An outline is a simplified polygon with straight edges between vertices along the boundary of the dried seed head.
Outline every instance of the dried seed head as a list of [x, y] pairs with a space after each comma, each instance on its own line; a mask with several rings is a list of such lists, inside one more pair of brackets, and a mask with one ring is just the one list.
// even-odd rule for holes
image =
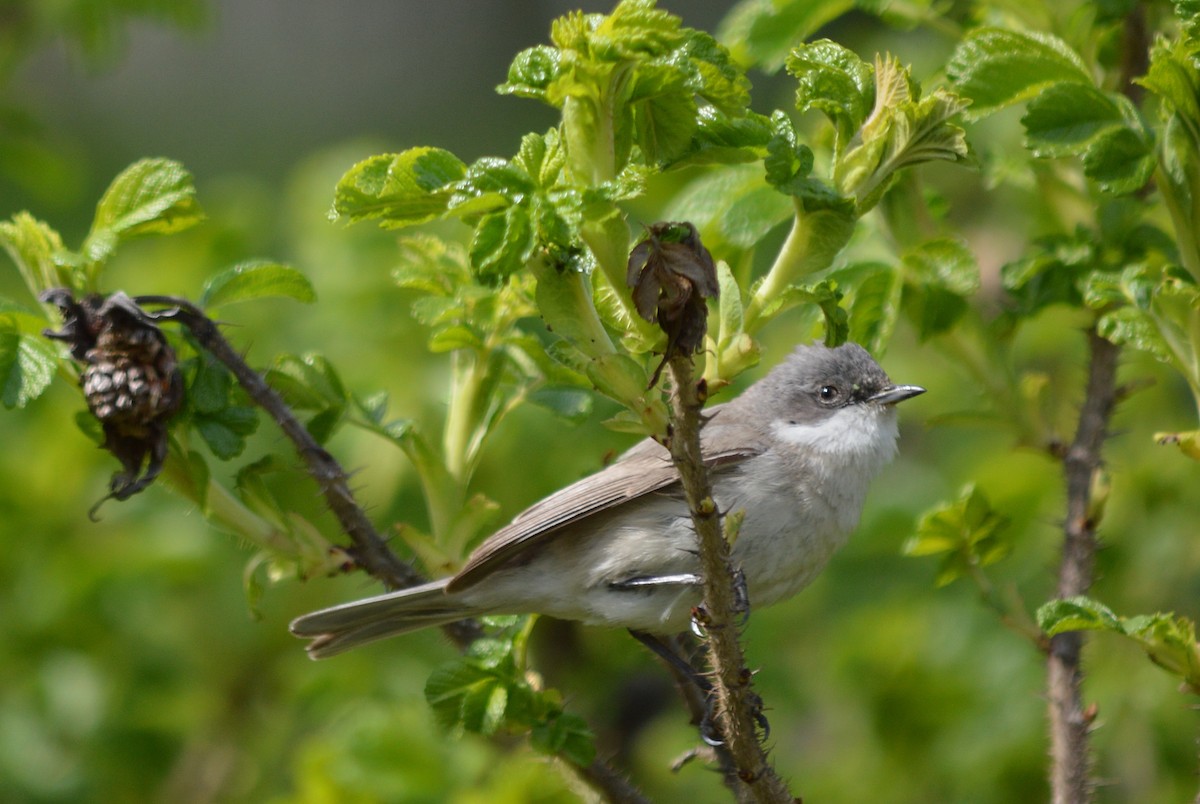
[[66, 288], [44, 292], [41, 299], [55, 304], [63, 314], [63, 330], [45, 332], [47, 337], [68, 343], [72, 356], [83, 365], [80, 381], [87, 406], [102, 426], [106, 438], [103, 446], [122, 462], [123, 469], [112, 476], [110, 497], [123, 500], [147, 487], [160, 472], [167, 453], [167, 422], [181, 408], [183, 384], [174, 352], [154, 320], [121, 291], [107, 297], [90, 295], [77, 302]]
[[646, 237], [635, 246], [630, 255], [627, 273], [627, 284], [631, 288], [634, 304], [640, 315], [648, 321], [656, 321], [667, 335], [664, 363], [676, 355], [690, 355], [702, 348], [707, 324], [707, 306], [704, 299], [718, 296], [719, 288], [715, 265], [711, 255], [701, 242], [698, 232], [690, 222], [678, 223], [658, 223], [648, 227]]

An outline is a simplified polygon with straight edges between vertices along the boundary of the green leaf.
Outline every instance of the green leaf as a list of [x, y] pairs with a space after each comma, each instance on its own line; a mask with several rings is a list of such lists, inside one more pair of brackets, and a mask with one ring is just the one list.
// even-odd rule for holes
[[501, 212], [494, 212], [484, 216], [476, 227], [469, 251], [470, 260], [476, 276], [483, 282], [496, 282], [524, 268], [537, 245], [527, 207], [513, 205]]
[[42, 394], [52, 381], [58, 362], [56, 349], [37, 336], [21, 334], [13, 327], [0, 327], [0, 401], [6, 409], [22, 408]]
[[947, 64], [947, 75], [962, 95], [972, 100], [968, 116], [977, 119], [1003, 108], [1032, 98], [1050, 85], [1062, 82], [1094, 84], [1087, 66], [1069, 45], [1056, 37], [1040, 33], [1026, 33], [1000, 28], [984, 27], [972, 31], [959, 43]]
[[943, 586], [1000, 560], [1012, 551], [1011, 537], [1007, 533], [1008, 519], [994, 510], [984, 495], [972, 485], [967, 487], [957, 501], [940, 506], [927, 512], [918, 523], [916, 533], [903, 547], [904, 554], [910, 556], [943, 555], [936, 581], [938, 586]]
[[455, 185], [466, 173], [466, 165], [449, 151], [431, 147], [416, 147], [398, 154], [384, 154], [371, 157], [353, 166], [338, 182], [331, 218], [345, 216], [352, 222], [378, 218], [384, 227], [395, 228], [419, 224], [436, 218], [445, 213]]
[[204, 356], [195, 359], [195, 372], [188, 387], [187, 398], [190, 407], [198, 413], [207, 414], [218, 412], [228, 406], [230, 392], [232, 385], [232, 378], [228, 370], [214, 359]]
[[72, 280], [71, 273], [56, 257], [65, 251], [60, 235], [46, 223], [36, 219], [26, 212], [19, 212], [9, 221], [0, 221], [0, 242], [16, 265], [30, 292], [35, 297], [45, 290], [56, 287], [78, 287], [80, 283]]
[[1127, 618], [1116, 615], [1110, 608], [1092, 599], [1080, 596], [1066, 599], [1053, 600], [1040, 607], [1036, 615], [1039, 626], [1050, 636], [1070, 631], [1088, 630], [1115, 633], [1132, 639], [1140, 645], [1152, 662], [1181, 679], [1193, 694], [1200, 694], [1200, 647], [1196, 642], [1195, 624], [1188, 618], [1163, 613]]
[[431, 352], [436, 353], [442, 353], [461, 349], [478, 350], [484, 348], [484, 343], [479, 334], [470, 327], [461, 324], [448, 326], [433, 333], [429, 340], [428, 345]]
[[546, 100], [546, 89], [560, 76], [560, 53], [558, 49], [547, 46], [536, 46], [519, 52], [509, 67], [507, 81], [495, 88], [499, 94]]
[[313, 352], [301, 356], [288, 354], [278, 356], [265, 375], [267, 382], [281, 394], [290, 407], [303, 410], [343, 409], [349, 398], [335, 367], [324, 357]]
[[1060, 157], [1082, 153], [1099, 134], [1125, 122], [1121, 110], [1112, 97], [1089, 84], [1077, 83], [1058, 83], [1046, 87], [1029, 101], [1026, 113], [1021, 120], [1026, 132], [1026, 146], [1038, 157]]
[[1153, 174], [1156, 164], [1152, 147], [1139, 133], [1127, 127], [1117, 127], [1102, 133], [1086, 152], [1084, 159], [1085, 174], [1100, 185], [1101, 189], [1108, 193], [1119, 194], [1133, 193], [1147, 184]]
[[542, 386], [528, 393], [526, 397], [527, 401], [545, 409], [574, 424], [583, 423], [590, 415], [593, 408], [593, 395], [583, 389], [561, 386]]
[[750, 100], [750, 82], [725, 46], [711, 35], [703, 31], [684, 28], [685, 40], [681, 49], [686, 58], [678, 60], [684, 63], [683, 68], [688, 76], [688, 83], [697, 96], [725, 115], [739, 117], [747, 113]]
[[630, 407], [634, 407], [645, 395], [649, 384], [649, 377], [644, 367], [630, 356], [617, 353], [597, 356], [587, 363], [586, 370], [587, 376], [602, 393]]
[[769, 74], [778, 71], [784, 64], [791, 49], [796, 43], [805, 41], [825, 25], [853, 8], [855, 4], [852, 0], [744, 0], [733, 7], [721, 23], [718, 36], [721, 41], [730, 43], [733, 54], [739, 62], [751, 62]]
[[531, 744], [536, 751], [553, 756], [560, 756], [579, 767], [589, 767], [596, 757], [595, 738], [587, 724], [581, 717], [569, 713], [561, 712], [534, 726], [531, 735]]
[[200, 303], [203, 308], [213, 308], [232, 303], [268, 297], [286, 297], [305, 303], [313, 303], [316, 299], [315, 291], [310, 281], [298, 270], [288, 265], [265, 261], [250, 261], [241, 263], [209, 279], [205, 284]]
[[1167, 345], [1152, 318], [1143, 310], [1126, 306], [1113, 310], [1102, 315], [1097, 323], [1097, 331], [1101, 336], [1118, 345], [1126, 345], [1149, 353], [1164, 360], [1168, 360], [1171, 354]]
[[491, 735], [506, 726], [522, 724], [506, 722], [510, 710], [528, 710], [529, 689], [511, 676], [511, 662], [505, 662], [499, 667], [489, 667], [480, 662], [468, 659], [454, 662], [441, 667], [430, 676], [425, 687], [425, 696], [437, 720], [444, 728]]
[[905, 254], [902, 259], [904, 267], [904, 289], [902, 297], [902, 309], [916, 327], [922, 341], [951, 329], [967, 310], [967, 299], [978, 290], [980, 281], [978, 268], [972, 254], [964, 244], [957, 240], [940, 239], [923, 243]]
[[1147, 74], [1135, 81], [1157, 95], [1184, 120], [1195, 146], [1200, 135], [1200, 77], [1193, 62], [1190, 46], [1186, 43], [1160, 38], [1151, 48], [1150, 65]]
[[659, 64], [647, 64], [639, 70], [628, 101], [632, 116], [632, 139], [640, 148], [647, 162], [652, 165], [669, 163], [683, 154], [689, 145], [697, 125], [697, 106], [692, 88], [688, 84], [685, 76], [675, 65]]
[[1052, 636], [1069, 631], [1088, 630], [1100, 630], [1123, 634], [1124, 630], [1118, 617], [1112, 610], [1096, 601], [1086, 597], [1080, 596], [1071, 598], [1053, 600], [1040, 607], [1035, 615], [1038, 625], [1047, 635]]
[[210, 414], [197, 415], [192, 422], [194, 426], [216, 457], [222, 460], [229, 460], [241, 454], [245, 447], [245, 438], [253, 433], [257, 428], [259, 420], [257, 410], [251, 407], [230, 406]]
[[881, 263], [861, 263], [847, 266], [832, 272], [831, 277], [846, 294], [848, 299], [846, 306], [850, 327], [849, 340], [861, 345], [874, 355], [879, 356], [883, 355], [891, 339], [900, 309], [901, 292], [903, 285], [901, 272], [891, 266]]
[[126, 169], [114, 179], [98, 203], [91, 229], [81, 249], [84, 258], [91, 262], [99, 263], [107, 259], [120, 241], [147, 234], [164, 234], [183, 230], [201, 221], [203, 214], [196, 200], [192, 176], [180, 163], [168, 159], [157, 158], [138, 161]]
[[825, 328], [824, 342], [826, 346], [835, 347], [845, 342], [849, 335], [849, 322], [847, 312], [841, 305], [843, 296], [835, 281], [827, 279], [814, 284], [790, 286], [764, 306], [760, 315], [769, 318], [800, 304], [809, 304], [818, 306], [823, 316]]
[[535, 298], [538, 311], [550, 330], [590, 357], [594, 357], [611, 352], [613, 348], [611, 341], [598, 319], [593, 300], [591, 278], [584, 265], [575, 260], [563, 265], [555, 265], [538, 259], [531, 264], [536, 278]]
[[873, 207], [893, 184], [900, 170], [931, 161], [964, 162], [968, 154], [964, 131], [952, 122], [967, 106], [964, 100], [940, 88], [924, 98], [920, 98], [920, 89], [912, 79], [909, 70], [892, 57], [878, 60], [875, 71], [876, 95], [874, 108], [858, 133], [859, 143], [842, 154], [835, 164], [834, 181], [839, 193], [857, 198], [857, 211], [860, 216]]
[[839, 149], [844, 147], [854, 133], [863, 125], [875, 102], [874, 69], [848, 49], [827, 39], [795, 47], [787, 59], [787, 69], [798, 81], [796, 100], [797, 109], [802, 112], [814, 109], [821, 111], [833, 122], [838, 133]]

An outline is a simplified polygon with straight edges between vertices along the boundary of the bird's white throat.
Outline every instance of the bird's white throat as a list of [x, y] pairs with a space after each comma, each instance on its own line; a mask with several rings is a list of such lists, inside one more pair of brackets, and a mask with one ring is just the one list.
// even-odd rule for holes
[[842, 407], [818, 423], [800, 423], [777, 419], [773, 425], [774, 434], [785, 443], [817, 453], [857, 458], [876, 459], [881, 465], [895, 456], [898, 433], [896, 414], [894, 408], [865, 403]]

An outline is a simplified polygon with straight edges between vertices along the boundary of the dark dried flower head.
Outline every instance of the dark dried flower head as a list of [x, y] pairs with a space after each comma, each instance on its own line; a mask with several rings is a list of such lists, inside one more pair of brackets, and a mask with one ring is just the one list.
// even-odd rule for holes
[[88, 408], [103, 427], [105, 446], [124, 466], [111, 480], [109, 497], [123, 500], [147, 487], [159, 473], [167, 455], [167, 423], [182, 403], [182, 380], [174, 353], [154, 319], [120, 291], [106, 298], [92, 294], [77, 302], [67, 289], [54, 289], [42, 294], [42, 300], [56, 304], [63, 314], [63, 330], [44, 332], [47, 337], [68, 343], [73, 358], [82, 364], [81, 383]]
[[688, 222], [676, 223], [661, 222], [648, 227], [646, 237], [635, 246], [629, 257], [627, 279], [636, 309], [648, 321], [656, 321], [667, 335], [667, 347], [664, 356], [664, 362], [674, 356], [693, 354], [702, 347], [706, 330], [708, 310], [704, 299], [718, 296], [719, 288], [715, 265], [711, 255], [703, 245], [695, 226]]

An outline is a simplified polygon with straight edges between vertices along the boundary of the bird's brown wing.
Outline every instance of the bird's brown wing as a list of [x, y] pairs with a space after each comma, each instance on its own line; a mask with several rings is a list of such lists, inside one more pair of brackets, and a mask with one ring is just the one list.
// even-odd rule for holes
[[[456, 591], [473, 585], [497, 569], [558, 535], [564, 527], [598, 513], [613, 509], [634, 499], [678, 484], [678, 475], [667, 449], [648, 438], [631, 448], [610, 466], [543, 499], [521, 513], [509, 524], [489, 537], [476, 548], [461, 571], [450, 580], [447, 591]], [[766, 441], [761, 432], [714, 415], [702, 429], [702, 451], [708, 467], [727, 466], [761, 453], [766, 447]], [[732, 446], [712, 449], [713, 442]], [[724, 406], [705, 411], [710, 414]]]

